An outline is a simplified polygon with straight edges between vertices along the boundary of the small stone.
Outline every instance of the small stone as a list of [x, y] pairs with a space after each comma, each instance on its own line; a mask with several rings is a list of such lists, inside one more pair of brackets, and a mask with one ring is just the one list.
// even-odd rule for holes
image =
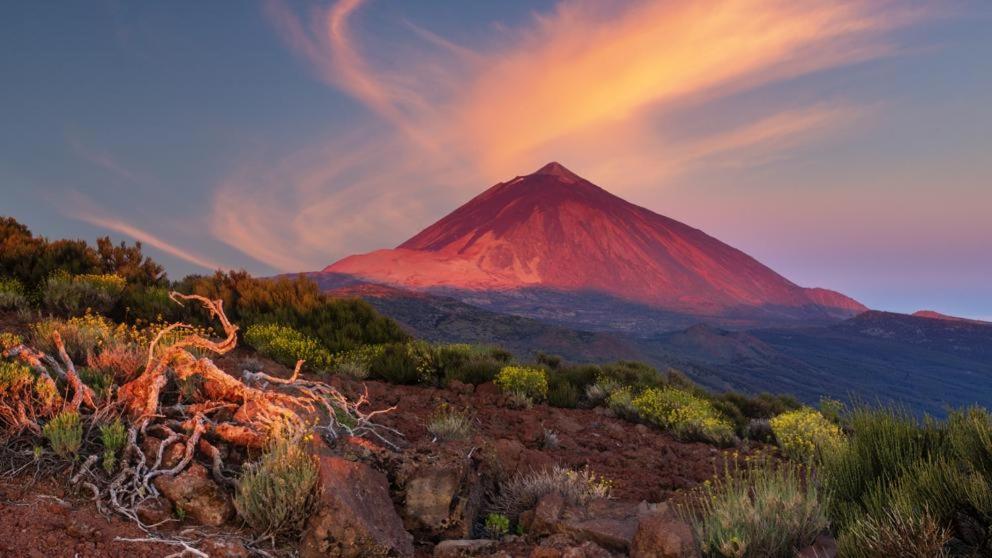
[[495, 540], [483, 539], [477, 539], [473, 540], [465, 539], [454, 539], [441, 542], [434, 547], [433, 556], [436, 558], [458, 558], [478, 556], [489, 551], [499, 543]]

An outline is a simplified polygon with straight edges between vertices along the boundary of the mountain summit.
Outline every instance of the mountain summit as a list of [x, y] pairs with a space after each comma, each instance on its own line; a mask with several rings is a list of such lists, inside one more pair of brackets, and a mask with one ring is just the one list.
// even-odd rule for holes
[[597, 293], [666, 311], [698, 316], [739, 315], [751, 311], [786, 312], [795, 317], [810, 313], [820, 317], [846, 317], [867, 309], [856, 301], [830, 290], [801, 288], [748, 255], [696, 229], [623, 200], [579, 176], [555, 161], [534, 172], [493, 186], [394, 249], [347, 257], [325, 268], [324, 272], [341, 274], [369, 282], [420, 290], [464, 291], [471, 293], [540, 289], [567, 293]]

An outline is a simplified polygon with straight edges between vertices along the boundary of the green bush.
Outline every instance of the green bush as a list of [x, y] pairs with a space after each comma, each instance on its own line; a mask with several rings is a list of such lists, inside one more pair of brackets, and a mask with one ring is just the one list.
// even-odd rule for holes
[[[632, 388], [628, 386], [615, 386], [611, 387], [606, 387], [601, 389], [611, 390], [606, 400], [606, 405], [613, 413], [622, 418], [629, 420], [636, 420], [640, 417], [638, 411], [634, 405], [634, 393]], [[602, 382], [595, 385], [603, 386]]]
[[574, 408], [578, 406], [580, 394], [578, 388], [568, 381], [556, 376], [552, 376], [547, 396], [549, 405], [556, 407], [567, 408]]
[[0, 360], [0, 396], [6, 400], [13, 400], [16, 393], [32, 385], [34, 381], [34, 375], [29, 367], [19, 363]]
[[[292, 278], [263, 279], [255, 278], [242, 271], [226, 273], [219, 272], [211, 276], [189, 276], [175, 286], [177, 291], [223, 300], [226, 314], [231, 321], [245, 327], [260, 323], [277, 323], [290, 327], [307, 336], [318, 340], [331, 354], [346, 351], [362, 346], [407, 341], [409, 337], [396, 322], [379, 314], [368, 303], [356, 298], [334, 298], [322, 292], [313, 280], [303, 276]], [[188, 308], [184, 320], [207, 325], [208, 316]]]
[[831, 521], [842, 530], [851, 522], [860, 518], [874, 506], [870, 502], [879, 495], [889, 494], [889, 489], [906, 470], [927, 457], [939, 444], [939, 434], [928, 427], [923, 427], [909, 414], [901, 410], [857, 408], [848, 416], [852, 433], [847, 442], [822, 452], [818, 469], [821, 482], [828, 493], [832, 494], [830, 509]]
[[547, 396], [548, 388], [548, 380], [546, 372], [539, 368], [509, 365], [503, 367], [494, 380], [496, 385], [505, 393], [517, 393], [525, 396], [533, 400], [542, 400]]
[[291, 535], [300, 532], [313, 510], [317, 501], [319, 473], [316, 461], [299, 442], [291, 438], [277, 438], [257, 462], [246, 464], [237, 482], [234, 501], [236, 510], [246, 524], [262, 536], [273, 539], [280, 536]]
[[8, 350], [23, 343], [23, 338], [19, 335], [12, 332], [5, 331], [0, 333], [0, 351]]
[[458, 344], [450, 344], [438, 346], [438, 355], [439, 371], [444, 384], [456, 381], [476, 385], [493, 381], [501, 369], [510, 360], [510, 355], [501, 349], [474, 345]]
[[724, 444], [732, 441], [734, 436], [734, 426], [717, 412], [710, 402], [681, 389], [669, 387], [647, 389], [633, 399], [632, 405], [642, 419], [651, 422], [672, 433], [677, 437], [684, 440], [701, 440]]
[[775, 466], [766, 464], [756, 468], [727, 472], [716, 484], [705, 484], [696, 495], [678, 508], [679, 514], [692, 525], [704, 556], [708, 558], [793, 558], [797, 549], [810, 545], [829, 524], [816, 483], [807, 477], [800, 466], [785, 464]]
[[114, 371], [102, 368], [78, 367], [77, 371], [81, 380], [89, 387], [94, 390], [97, 396], [105, 400], [111, 395], [114, 385]]
[[123, 292], [126, 284], [123, 278], [110, 274], [92, 274], [70, 275], [64, 272], [59, 272], [48, 278], [43, 287], [41, 295], [43, 305], [49, 311], [57, 314], [73, 316], [81, 314], [88, 310], [98, 313], [108, 313], [113, 309]]
[[42, 432], [56, 454], [65, 459], [74, 459], [82, 444], [83, 427], [78, 411], [65, 410], [56, 415], [43, 427]]
[[380, 356], [384, 349], [384, 345], [363, 345], [351, 350], [338, 353], [333, 356], [334, 367], [337, 371], [358, 379], [363, 379], [369, 376], [372, 366], [376, 359]]
[[0, 310], [17, 310], [29, 307], [29, 305], [25, 290], [21, 282], [17, 279], [0, 277]]
[[104, 449], [102, 465], [104, 469], [108, 474], [112, 473], [115, 467], [118, 454], [123, 447], [126, 441], [127, 434], [125, 426], [121, 420], [118, 418], [110, 423], [100, 426], [101, 439]]
[[779, 446], [784, 454], [791, 459], [802, 461], [809, 461], [816, 456], [817, 451], [843, 443], [843, 436], [839, 427], [817, 411], [808, 407], [783, 413], [770, 420], [770, 425], [774, 433]]
[[951, 537], [949, 530], [940, 524], [927, 511], [909, 512], [897, 510], [888, 510], [879, 517], [865, 517], [857, 521], [838, 538], [838, 555], [847, 558], [942, 558], [948, 556], [946, 546]]
[[484, 527], [485, 535], [491, 539], [500, 539], [509, 533], [510, 524], [510, 520], [507, 516], [497, 513], [491, 513], [486, 516]]
[[422, 379], [417, 356], [410, 348], [409, 344], [405, 343], [390, 343], [382, 346], [382, 350], [375, 355], [370, 364], [370, 377], [391, 383], [411, 385], [419, 383]]
[[328, 351], [321, 345], [319, 341], [289, 327], [273, 324], [256, 324], [249, 327], [244, 334], [244, 339], [246, 343], [254, 348], [260, 353], [286, 366], [293, 367], [298, 360], [304, 360], [306, 368], [317, 371], [325, 371], [331, 368], [333, 359]]
[[95, 354], [101, 349], [119, 342], [126, 333], [124, 329], [114, 324], [102, 316], [90, 314], [64, 320], [55, 318], [43, 320], [31, 325], [31, 343], [34, 347], [54, 356], [58, 354], [53, 338], [53, 332], [58, 331], [63, 341], [66, 351], [74, 362], [83, 362], [89, 354]]

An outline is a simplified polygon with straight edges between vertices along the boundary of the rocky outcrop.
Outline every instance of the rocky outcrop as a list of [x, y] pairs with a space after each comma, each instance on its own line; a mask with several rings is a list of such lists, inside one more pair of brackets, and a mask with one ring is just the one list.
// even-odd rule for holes
[[407, 529], [432, 539], [450, 538], [463, 539], [471, 536], [473, 525], [480, 512], [483, 500], [483, 486], [478, 463], [471, 455], [471, 448], [455, 445], [438, 444], [426, 447], [422, 453], [414, 452], [397, 466], [394, 479], [399, 489], [399, 497], [402, 502], [401, 513]]
[[234, 516], [235, 511], [229, 495], [210, 476], [206, 468], [198, 463], [193, 463], [176, 476], [162, 475], [154, 479], [153, 484], [165, 498], [171, 502], [176, 513], [187, 517], [199, 524], [209, 526], [219, 526]]
[[498, 541], [486, 539], [454, 539], [443, 541], [435, 546], [433, 553], [434, 558], [464, 558], [489, 555], [494, 548], [498, 545]]
[[604, 549], [642, 558], [668, 558], [692, 556], [695, 548], [692, 532], [689, 526], [675, 518], [666, 504], [627, 503], [604, 499], [597, 499], [584, 506], [567, 506], [560, 494], [550, 494], [543, 497], [534, 509], [521, 514], [520, 521], [527, 534], [534, 537], [547, 537], [552, 540], [563, 535], [569, 540], [579, 543], [588, 542]]
[[687, 524], [674, 518], [671, 514], [664, 511], [656, 511], [643, 516], [639, 520], [635, 534], [631, 542], [630, 551], [631, 558], [698, 558], [699, 554], [691, 527]]
[[307, 558], [413, 557], [413, 537], [406, 531], [390, 497], [388, 480], [385, 475], [364, 464], [322, 452], [319, 456], [320, 481], [322, 490], [317, 510], [310, 518], [301, 539], [300, 557]]

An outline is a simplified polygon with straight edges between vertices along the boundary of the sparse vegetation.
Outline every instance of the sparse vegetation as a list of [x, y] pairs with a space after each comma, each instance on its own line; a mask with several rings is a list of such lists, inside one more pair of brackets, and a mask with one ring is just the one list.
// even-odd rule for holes
[[100, 425], [100, 432], [101, 440], [104, 450], [102, 461], [102, 465], [104, 469], [108, 474], [112, 473], [115, 468], [120, 450], [123, 448], [126, 440], [126, 429], [124, 424], [118, 417], [108, 424]]
[[83, 427], [79, 413], [72, 410], [65, 410], [54, 416], [44, 427], [42, 431], [43, 435], [48, 441], [53, 451], [59, 456], [66, 459], [74, 459], [82, 444]]
[[509, 533], [510, 523], [510, 519], [505, 515], [498, 513], [491, 513], [486, 516], [484, 525], [484, 529], [486, 536], [492, 539], [500, 539]]
[[0, 277], [0, 310], [19, 310], [28, 306], [28, 301], [24, 287], [18, 279], [10, 278]]
[[112, 274], [88, 274], [72, 275], [61, 270], [48, 278], [42, 289], [41, 298], [43, 306], [50, 312], [61, 315], [75, 316], [87, 311], [106, 313], [112, 310], [123, 293], [126, 283], [123, 278]]
[[703, 440], [721, 444], [730, 443], [734, 435], [733, 425], [718, 413], [711, 403], [684, 390], [671, 387], [646, 389], [632, 400], [632, 405], [642, 419], [655, 424], [682, 439], [689, 440]]
[[446, 403], [442, 403], [432, 412], [427, 421], [427, 431], [437, 440], [445, 441], [465, 439], [471, 435], [472, 429], [472, 420], [467, 414], [456, 409]]
[[274, 441], [258, 461], [247, 464], [238, 480], [234, 502], [238, 513], [248, 526], [264, 537], [273, 539], [298, 533], [313, 510], [317, 497], [318, 471], [315, 458], [307, 452], [300, 441], [290, 435]]
[[884, 511], [879, 517], [866, 517], [857, 521], [846, 530], [838, 541], [838, 555], [847, 558], [888, 558], [897, 556], [901, 558], [942, 558], [949, 555], [946, 546], [951, 538], [950, 531], [935, 520], [933, 516], [925, 510], [910, 512], [896, 509]]
[[558, 492], [569, 505], [584, 505], [594, 498], [605, 498], [610, 495], [611, 483], [587, 470], [576, 471], [556, 466], [548, 469], [519, 474], [502, 483], [497, 494], [492, 499], [494, 510], [505, 515], [515, 521], [522, 512], [533, 508], [542, 497], [549, 494]]
[[679, 509], [681, 515], [693, 526], [704, 556], [711, 558], [792, 558], [797, 550], [811, 544], [817, 535], [826, 530], [828, 522], [822, 494], [799, 466], [787, 464], [766, 464], [753, 468], [735, 469], [724, 474], [716, 483], [704, 485], [690, 501]]

